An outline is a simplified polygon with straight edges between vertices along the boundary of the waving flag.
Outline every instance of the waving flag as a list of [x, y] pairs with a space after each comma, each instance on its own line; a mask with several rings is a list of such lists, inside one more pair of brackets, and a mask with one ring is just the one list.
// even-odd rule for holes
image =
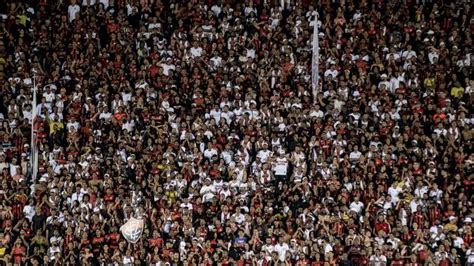
[[140, 238], [142, 234], [144, 225], [144, 221], [142, 219], [138, 219], [131, 217], [125, 224], [120, 227], [120, 230], [126, 240], [132, 243], [136, 243]]

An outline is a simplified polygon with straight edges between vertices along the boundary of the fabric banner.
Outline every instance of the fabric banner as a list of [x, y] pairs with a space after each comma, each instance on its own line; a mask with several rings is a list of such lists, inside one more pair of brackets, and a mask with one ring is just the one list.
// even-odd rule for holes
[[132, 217], [125, 224], [120, 227], [120, 230], [126, 240], [132, 243], [136, 243], [140, 238], [142, 234], [144, 225], [144, 221], [141, 219], [136, 219]]
[[317, 97], [319, 82], [319, 38], [318, 19], [318, 15], [316, 14], [315, 18], [313, 34], [312, 47], [312, 91], [314, 103], [318, 102], [317, 101]]

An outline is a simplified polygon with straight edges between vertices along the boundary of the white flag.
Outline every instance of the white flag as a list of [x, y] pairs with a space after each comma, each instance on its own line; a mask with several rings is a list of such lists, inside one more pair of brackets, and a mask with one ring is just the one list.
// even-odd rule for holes
[[132, 243], [136, 243], [140, 238], [142, 234], [144, 225], [144, 221], [141, 219], [136, 219], [132, 217], [128, 221], [128, 222], [121, 226], [120, 229], [123, 235], [126, 240]]
[[319, 78], [319, 38], [318, 19], [318, 15], [316, 14], [315, 18], [313, 34], [312, 47], [312, 89], [313, 99], [316, 104], [317, 98]]

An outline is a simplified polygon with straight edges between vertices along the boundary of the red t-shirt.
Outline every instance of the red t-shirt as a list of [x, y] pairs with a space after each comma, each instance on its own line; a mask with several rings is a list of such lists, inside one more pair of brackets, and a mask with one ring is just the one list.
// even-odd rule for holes
[[12, 256], [13, 254], [15, 264], [21, 264], [21, 260], [22, 258], [26, 253], [26, 248], [23, 246], [16, 246], [12, 248]]
[[387, 235], [390, 231], [390, 227], [388, 223], [386, 222], [376, 222], [374, 228], [375, 226], [375, 232], [378, 233], [380, 231], [384, 231]]

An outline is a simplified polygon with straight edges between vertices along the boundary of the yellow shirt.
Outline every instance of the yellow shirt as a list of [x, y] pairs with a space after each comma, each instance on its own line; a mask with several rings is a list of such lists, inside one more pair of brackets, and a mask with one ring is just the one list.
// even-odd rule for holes
[[451, 90], [451, 96], [458, 97], [462, 97], [462, 96], [464, 93], [464, 88], [462, 87], [452, 87]]
[[404, 181], [400, 181], [399, 183], [398, 181], [397, 187], [403, 189], [405, 186], [405, 182]]
[[24, 25], [22, 26], [26, 26], [27, 18], [27, 16], [25, 15], [19, 15], [17, 16], [19, 24]]
[[163, 171], [170, 170], [171, 170], [171, 167], [169, 165], [159, 164], [158, 163], [157, 168]]
[[172, 205], [176, 200], [177, 196], [177, 192], [175, 191], [168, 191], [164, 193], [166, 194], [165, 195], [167, 200], [168, 205]]
[[425, 88], [432, 89], [436, 88], [435, 87], [435, 79], [433, 78], [425, 78], [424, 83], [423, 83]]
[[56, 125], [58, 129], [62, 129], [64, 128], [64, 124], [61, 122], [57, 122], [51, 121], [49, 124], [50, 128], [50, 132], [51, 134], [55, 132], [55, 127]]
[[457, 227], [456, 225], [452, 223], [449, 223], [444, 226], [444, 230], [449, 232], [450, 231], [457, 231]]

